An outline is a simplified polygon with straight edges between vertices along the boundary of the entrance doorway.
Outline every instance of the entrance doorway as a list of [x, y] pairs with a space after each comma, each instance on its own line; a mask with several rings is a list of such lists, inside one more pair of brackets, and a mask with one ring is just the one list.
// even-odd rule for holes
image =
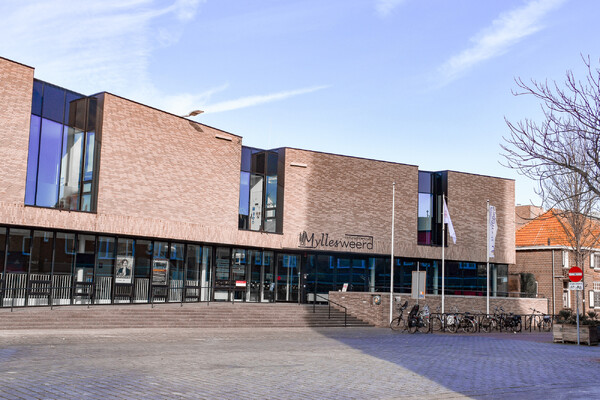
[[298, 302], [300, 286], [299, 282], [300, 276], [300, 256], [291, 254], [278, 254], [277, 259], [277, 268], [275, 294], [275, 300], [283, 302]]

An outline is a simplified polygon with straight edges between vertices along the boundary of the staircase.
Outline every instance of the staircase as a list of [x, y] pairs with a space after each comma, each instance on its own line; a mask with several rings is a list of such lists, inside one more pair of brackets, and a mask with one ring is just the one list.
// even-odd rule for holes
[[337, 327], [370, 326], [368, 323], [347, 314], [345, 326], [344, 313], [331, 307], [331, 314], [329, 319], [329, 305], [316, 305], [313, 313], [313, 305], [305, 305], [282, 303], [212, 303], [186, 303], [182, 306], [178, 303], [156, 304], [153, 309], [150, 304], [110, 305], [76, 306], [46, 307], [15, 308], [12, 312], [7, 308], [0, 309], [0, 330], [29, 329], [96, 329], [119, 328], [219, 328], [242, 327]]

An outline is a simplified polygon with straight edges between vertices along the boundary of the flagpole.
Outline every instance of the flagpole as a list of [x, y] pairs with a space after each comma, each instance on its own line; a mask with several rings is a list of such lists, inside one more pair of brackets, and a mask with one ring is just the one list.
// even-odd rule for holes
[[489, 270], [490, 240], [490, 209], [489, 198], [487, 202], [486, 221], [487, 219], [486, 228], [487, 232], [486, 237], [486, 292], [487, 290], [486, 299], [486, 314], [489, 315], [490, 313], [490, 281], [489, 274], [490, 270]]
[[390, 270], [391, 268], [390, 279], [390, 306], [389, 319], [391, 324], [393, 317], [393, 302], [394, 280], [394, 227], [395, 205], [395, 182], [393, 182], [392, 205], [392, 216], [391, 239], [391, 263]]
[[[442, 282], [441, 309], [441, 313], [444, 314], [445, 312], [445, 259], [444, 261], [445, 253], [445, 221], [443, 217], [442, 219], [442, 267], [441, 265], [442, 273]], [[445, 201], [444, 196], [446, 195], [442, 195], [443, 197], [443, 202]]]

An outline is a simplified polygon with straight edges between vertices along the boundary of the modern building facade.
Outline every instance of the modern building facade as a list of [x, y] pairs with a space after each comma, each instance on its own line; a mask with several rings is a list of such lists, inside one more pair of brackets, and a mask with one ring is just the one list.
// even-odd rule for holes
[[394, 290], [409, 292], [413, 270], [427, 271], [426, 293], [441, 294], [442, 195], [445, 195], [458, 239], [455, 245], [445, 237], [445, 288], [448, 295], [485, 295], [486, 269], [486, 199], [497, 208], [498, 229], [494, 257], [491, 261], [492, 295], [506, 296], [508, 265], [515, 262], [515, 236], [514, 181], [505, 179], [451, 171], [423, 172], [417, 166], [289, 148], [263, 150], [244, 146], [239, 136], [107, 93], [86, 96], [34, 79], [34, 69], [0, 57], [0, 261], [2, 306], [125, 303], [145, 303], [153, 301], [280, 301], [303, 302], [325, 299], [330, 291], [390, 292], [392, 187], [395, 182], [394, 269]]

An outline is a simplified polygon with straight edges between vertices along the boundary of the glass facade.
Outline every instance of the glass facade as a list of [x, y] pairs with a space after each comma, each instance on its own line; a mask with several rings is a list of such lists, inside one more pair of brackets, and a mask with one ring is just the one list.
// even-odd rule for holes
[[282, 171], [280, 160], [280, 155], [278, 151], [267, 151], [243, 146], [241, 160], [239, 215], [239, 229], [275, 233], [282, 233], [283, 200]]
[[95, 211], [95, 180], [97, 141], [97, 116], [98, 98], [85, 96], [34, 79], [26, 184], [25, 204], [28, 205], [77, 211]]
[[[326, 301], [329, 291], [339, 291], [346, 285], [348, 291], [365, 292], [390, 292], [390, 258], [363, 254], [303, 253], [211, 245], [145, 238], [117, 237], [84, 233], [32, 229], [0, 226], [0, 271], [4, 287], [0, 301], [1, 306], [174, 302], [223, 301], [266, 302], [299, 302]], [[445, 289], [447, 295], [484, 296], [486, 291], [486, 266], [481, 263], [447, 261], [445, 268]], [[441, 266], [439, 260], [422, 260], [394, 258], [394, 292], [410, 294], [412, 273], [417, 270], [426, 271], [426, 294], [441, 295]], [[493, 296], [508, 296], [508, 266], [504, 264], [490, 264], [491, 292]]]

